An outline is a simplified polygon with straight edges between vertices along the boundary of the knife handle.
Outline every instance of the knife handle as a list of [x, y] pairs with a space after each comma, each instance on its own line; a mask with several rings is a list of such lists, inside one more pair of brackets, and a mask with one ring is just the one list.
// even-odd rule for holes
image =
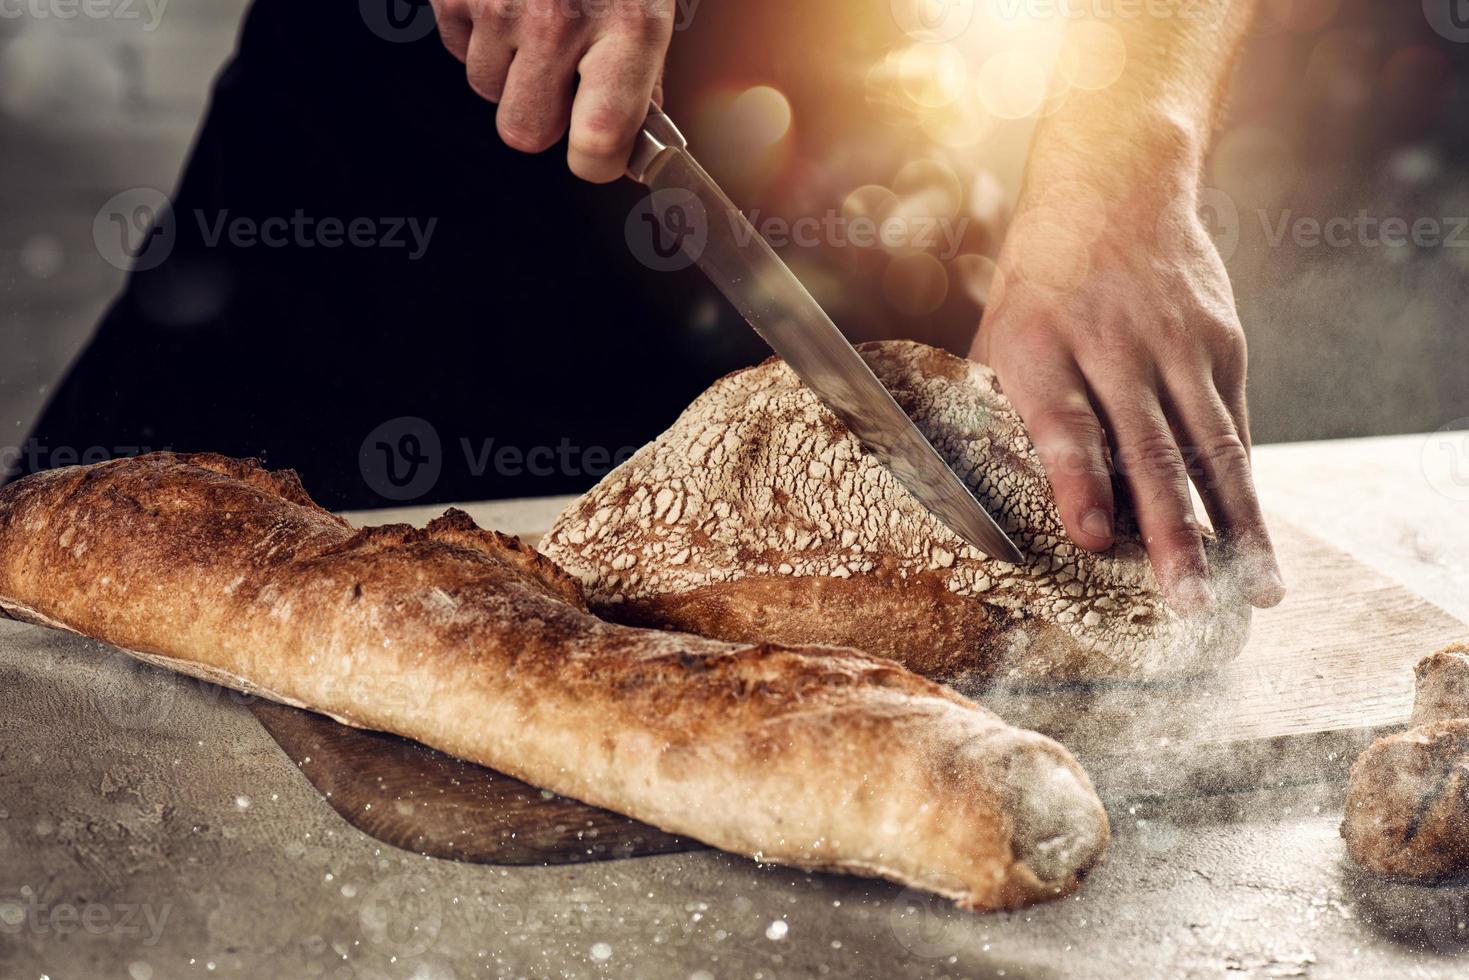
[[686, 149], [687, 140], [668, 116], [656, 105], [651, 105], [648, 114], [637, 135], [626, 174], [638, 183], [645, 183], [650, 169], [658, 156], [668, 149]]

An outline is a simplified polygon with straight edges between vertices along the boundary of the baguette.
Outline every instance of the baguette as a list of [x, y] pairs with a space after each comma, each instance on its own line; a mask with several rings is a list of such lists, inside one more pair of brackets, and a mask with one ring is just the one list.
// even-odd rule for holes
[[887, 660], [845, 649], [723, 642], [610, 624], [591, 615], [574, 580], [516, 539], [480, 529], [463, 512], [451, 511], [420, 532], [403, 524], [358, 530], [313, 503], [293, 474], [219, 456], [164, 454], [40, 473], [0, 490], [0, 606], [9, 616], [96, 637], [152, 663], [331, 716], [345, 724], [393, 732], [543, 787], [734, 852], [777, 863], [875, 876], [935, 892], [974, 910], [1010, 908], [1068, 893], [1100, 858], [1108, 838], [1107, 818], [1085, 774], [1063, 747], [1039, 735], [1009, 726], [980, 706]]

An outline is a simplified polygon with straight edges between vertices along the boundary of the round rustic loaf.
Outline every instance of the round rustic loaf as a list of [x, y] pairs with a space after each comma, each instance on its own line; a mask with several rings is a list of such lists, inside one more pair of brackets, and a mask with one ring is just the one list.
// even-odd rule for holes
[[1106, 554], [1087, 553], [1068, 541], [1042, 466], [1021, 421], [988, 368], [915, 342], [882, 342], [859, 348], [872, 369], [1027, 557], [1020, 567], [989, 559], [940, 523], [876, 461], [780, 360], [721, 378], [670, 427], [564, 512], [542, 543], [542, 550], [580, 581], [597, 613], [628, 624], [673, 628], [727, 640], [842, 644], [892, 658], [917, 672], [964, 686], [997, 681], [1026, 685], [1111, 679], [1133, 680], [1201, 672], [1237, 656], [1248, 633], [1249, 607], [1222, 567], [1220, 548], [1207, 539], [1217, 606], [1205, 617], [1182, 617], [1165, 603], [1131, 515], [1120, 506], [1115, 546]]

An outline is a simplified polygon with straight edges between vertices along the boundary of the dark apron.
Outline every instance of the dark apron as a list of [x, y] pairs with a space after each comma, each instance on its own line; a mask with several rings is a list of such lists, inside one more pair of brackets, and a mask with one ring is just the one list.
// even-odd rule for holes
[[637, 259], [625, 236], [642, 192], [629, 181], [595, 187], [569, 175], [563, 146], [533, 157], [506, 149], [495, 134], [494, 109], [467, 89], [463, 67], [443, 48], [424, 8], [394, 0], [384, 3], [256, 1], [245, 22], [237, 53], [224, 70], [171, 208], [149, 231], [147, 194], [121, 197], [117, 246], [137, 255], [139, 266], [47, 406], [20, 461], [24, 471], [146, 449], [215, 451], [297, 469], [316, 498], [334, 509], [573, 492], [587, 488], [626, 454], [658, 433], [713, 379], [769, 353], [694, 270], [656, 271]]

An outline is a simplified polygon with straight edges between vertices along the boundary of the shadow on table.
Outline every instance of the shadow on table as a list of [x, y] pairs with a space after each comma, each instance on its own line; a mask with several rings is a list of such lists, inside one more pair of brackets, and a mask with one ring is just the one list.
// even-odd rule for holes
[[1344, 890], [1354, 898], [1356, 911], [1360, 919], [1368, 928], [1392, 942], [1420, 951], [1453, 954], [1469, 953], [1469, 877], [1434, 885], [1427, 885], [1385, 878], [1366, 872], [1344, 857], [1341, 862], [1341, 876]]

